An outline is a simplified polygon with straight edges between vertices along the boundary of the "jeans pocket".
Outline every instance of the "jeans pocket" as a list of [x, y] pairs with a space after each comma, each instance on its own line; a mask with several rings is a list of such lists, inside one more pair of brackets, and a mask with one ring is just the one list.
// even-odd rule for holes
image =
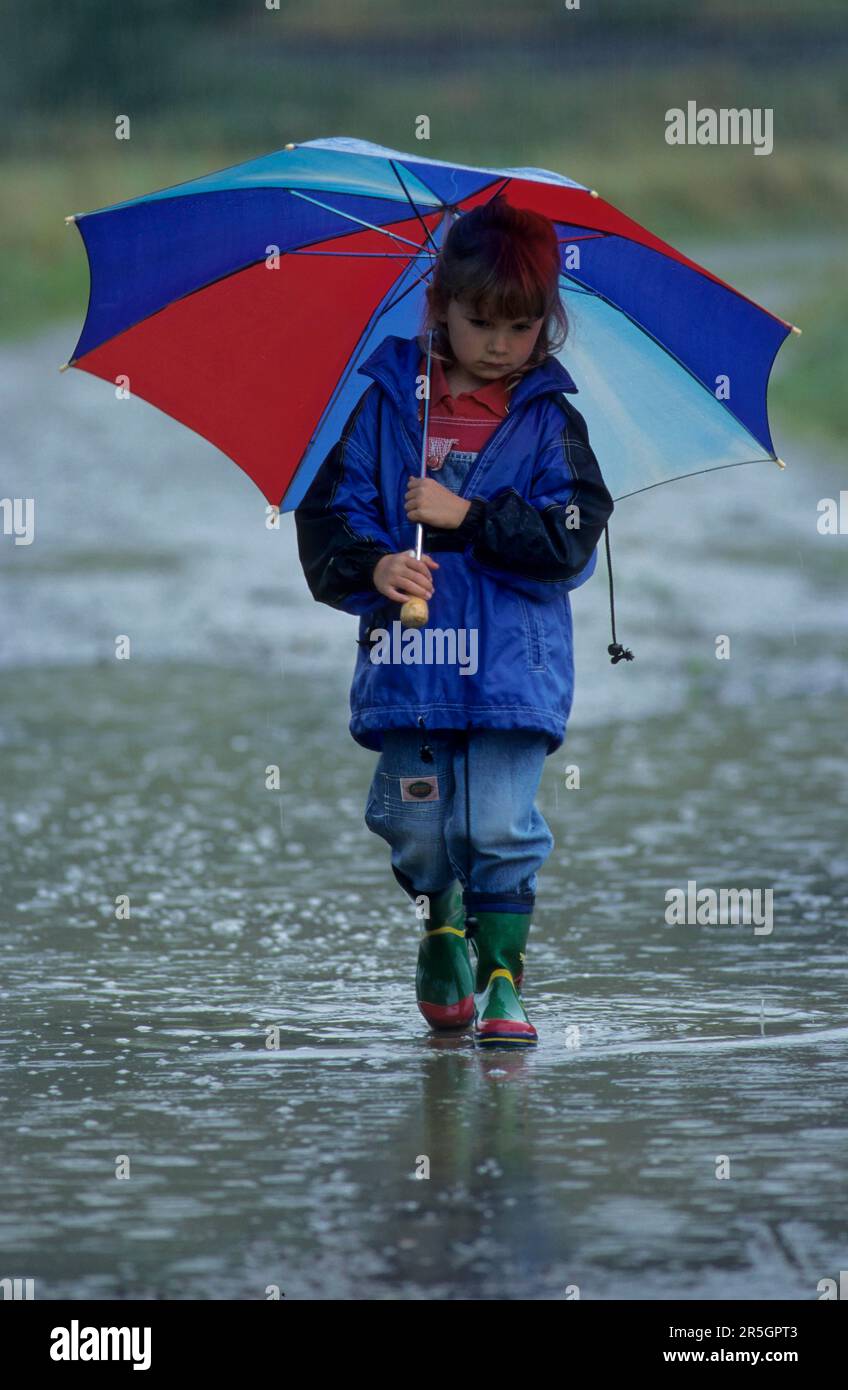
[[435, 798], [427, 784], [431, 780], [432, 774], [418, 778], [412, 776], [403, 778], [403, 787], [400, 775], [382, 774], [384, 786], [384, 800], [385, 820], [386, 826], [400, 836], [433, 840], [441, 835], [445, 805], [442, 796], [442, 778], [437, 783], [439, 795]]

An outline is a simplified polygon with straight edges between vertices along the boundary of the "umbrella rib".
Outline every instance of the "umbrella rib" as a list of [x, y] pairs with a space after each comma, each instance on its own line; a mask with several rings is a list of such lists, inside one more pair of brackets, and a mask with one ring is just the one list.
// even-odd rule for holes
[[513, 180], [512, 175], [503, 180], [499, 188], [495, 188], [495, 191], [486, 200], [486, 204], [490, 201], [505, 189]]
[[349, 213], [342, 211], [294, 189], [287, 190], [292, 196], [301, 198], [327, 210], [342, 218], [356, 223], [402, 243], [415, 247], [416, 250], [420, 250], [420, 244], [387, 229], [368, 222]]
[[293, 250], [288, 249], [282, 254], [289, 255], [312, 255], [337, 257], [392, 258], [410, 260], [417, 259], [419, 255], [426, 256], [428, 260], [433, 260], [430, 251], [417, 253], [403, 252], [392, 253], [386, 252], [376, 252], [372, 253], [341, 251]]
[[378, 321], [381, 317], [415, 289], [419, 283], [432, 273], [433, 267], [432, 262], [430, 266], [420, 275], [400, 294], [393, 300], [384, 306], [375, 317], [374, 322]]
[[393, 170], [413, 211], [420, 222], [427, 238], [437, 255], [438, 250], [428, 227], [417, 207], [413, 201], [396, 167], [394, 160], [390, 159], [389, 163]]
[[766, 457], [737, 461], [726, 464], [717, 464], [707, 468], [697, 469], [689, 473], [678, 475], [672, 478], [661, 479], [656, 482], [634, 490], [628, 493], [619, 495], [612, 500], [617, 502], [659, 486], [664, 486], [670, 483], [699, 475], [730, 468], [764, 462], [775, 462], [775, 456], [764, 456]]

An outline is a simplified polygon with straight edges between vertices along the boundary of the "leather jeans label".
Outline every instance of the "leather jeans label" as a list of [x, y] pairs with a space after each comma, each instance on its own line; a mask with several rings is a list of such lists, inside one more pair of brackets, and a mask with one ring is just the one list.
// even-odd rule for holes
[[439, 799], [438, 775], [429, 775], [431, 776], [400, 777], [401, 797], [402, 801], [430, 801]]

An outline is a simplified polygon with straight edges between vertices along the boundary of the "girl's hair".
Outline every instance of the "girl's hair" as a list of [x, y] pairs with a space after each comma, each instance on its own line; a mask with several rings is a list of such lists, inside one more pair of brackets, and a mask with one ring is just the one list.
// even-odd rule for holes
[[437, 321], [436, 314], [446, 314], [451, 299], [465, 299], [481, 317], [534, 320], [545, 318], [529, 361], [508, 379], [507, 386], [514, 386], [520, 378], [562, 347], [569, 331], [568, 317], [559, 295], [560, 258], [558, 240], [552, 222], [544, 215], [511, 206], [500, 194], [456, 218], [437, 256], [431, 283], [427, 286], [421, 332], [425, 341], [429, 330], [433, 329], [432, 352], [448, 365], [455, 361], [445, 326]]

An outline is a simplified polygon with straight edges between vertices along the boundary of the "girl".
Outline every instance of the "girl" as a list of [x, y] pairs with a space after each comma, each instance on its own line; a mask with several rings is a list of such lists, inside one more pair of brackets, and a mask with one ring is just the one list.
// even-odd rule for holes
[[[553, 224], [541, 215], [516, 209], [497, 196], [456, 219], [435, 262], [420, 334], [411, 340], [389, 335], [358, 370], [371, 379], [295, 515], [300, 560], [313, 598], [360, 617], [359, 648], [351, 692], [350, 733], [359, 744], [380, 753], [367, 800], [365, 824], [390, 844], [393, 875], [427, 921], [417, 956], [416, 991], [420, 1010], [433, 1028], [473, 1026], [478, 1045], [535, 1046], [538, 1037], [519, 995], [539, 870], [555, 843], [534, 801], [546, 757], [561, 746], [574, 695], [570, 592], [592, 576], [597, 545], [613, 507], [580, 415], [566, 395], [578, 389], [555, 355], [569, 328], [559, 295], [560, 251]], [[428, 626], [402, 629], [399, 606], [412, 596], [428, 600]], [[432, 346], [427, 475], [419, 475], [428, 345]], [[413, 550], [417, 522], [424, 524], [421, 561]]]

